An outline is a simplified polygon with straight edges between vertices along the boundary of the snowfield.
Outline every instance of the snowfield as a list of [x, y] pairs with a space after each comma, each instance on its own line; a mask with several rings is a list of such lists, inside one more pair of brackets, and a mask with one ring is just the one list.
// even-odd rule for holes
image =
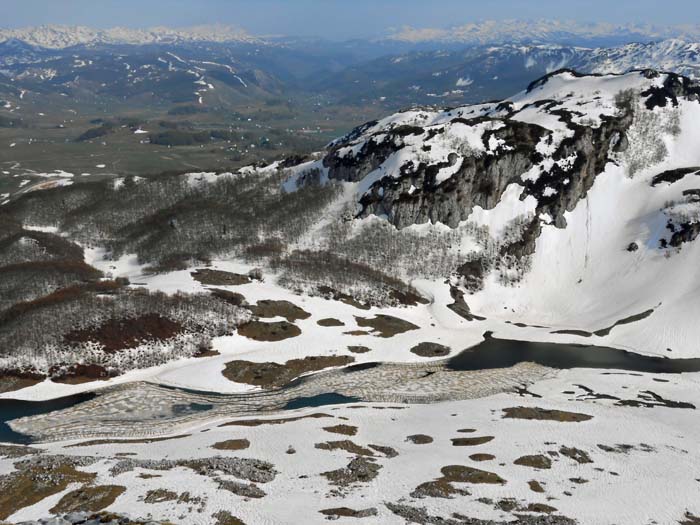
[[[288, 176], [279, 191], [290, 195], [307, 185], [340, 185], [321, 217], [284, 250], [336, 250], [341, 226], [347, 242], [389, 227], [395, 239], [449, 239], [444, 257], [460, 261], [448, 276], [431, 273], [429, 254], [376, 244], [374, 252], [396, 248], [395, 271], [425, 301], [401, 306], [365, 306], [352, 297], [313, 295], [301, 286], [284, 286], [284, 272], [257, 267], [234, 254], [176, 271], [152, 274], [134, 253], [112, 259], [104, 247], [84, 246], [85, 262], [104, 273], [104, 279], [128, 279], [131, 287], [171, 294], [213, 292], [249, 309], [254, 320], [214, 339], [206, 356], [181, 359], [98, 382], [71, 384], [49, 381], [0, 395], [1, 400], [45, 400], [94, 390], [98, 397], [64, 410], [10, 421], [9, 428], [40, 438], [30, 447], [0, 446], [0, 518], [17, 524], [59, 513], [73, 502], [90, 500], [93, 509], [188, 525], [347, 523], [626, 525], [700, 523], [699, 372], [666, 374], [580, 367], [555, 369], [526, 362], [502, 369], [453, 370], [447, 360], [489, 338], [597, 346], [675, 360], [700, 358], [700, 275], [697, 270], [700, 228], [700, 88], [674, 75], [647, 72], [587, 77], [558, 71], [507, 101], [442, 110], [412, 109], [366, 125], [329, 145], [327, 151], [295, 166], [280, 164], [244, 171], [264, 177], [282, 168]], [[294, 380], [281, 386], [264, 380], [313, 359], [334, 359], [337, 367], [300, 368]], [[45, 498], [20, 504], [19, 488], [26, 479], [42, 479]], [[198, 188], [242, 174], [186, 174], [187, 187]], [[252, 371], [231, 377], [227, 366], [233, 360]], [[55, 227], [36, 224], [24, 229], [56, 233]], [[203, 271], [218, 283], [204, 285]], [[287, 332], [264, 332], [275, 324]], [[60, 485], [54, 471], [69, 481]]]

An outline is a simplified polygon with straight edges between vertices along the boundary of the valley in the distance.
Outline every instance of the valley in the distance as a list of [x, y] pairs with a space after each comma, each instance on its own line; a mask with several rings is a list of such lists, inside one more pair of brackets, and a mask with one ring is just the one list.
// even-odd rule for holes
[[229, 29], [96, 29], [54, 26], [0, 30], [0, 523], [33, 525], [130, 524], [236, 525], [320, 523], [472, 525], [700, 524], [700, 336], [697, 262], [700, 256], [700, 33], [693, 29], [502, 21], [441, 30], [406, 28], [372, 41], [253, 36]]

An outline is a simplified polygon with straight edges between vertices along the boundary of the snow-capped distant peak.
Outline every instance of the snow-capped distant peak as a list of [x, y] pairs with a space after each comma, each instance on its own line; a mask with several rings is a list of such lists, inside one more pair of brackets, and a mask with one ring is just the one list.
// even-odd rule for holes
[[248, 34], [242, 30], [223, 25], [207, 26], [202, 26], [180, 29], [157, 27], [146, 29], [136, 29], [117, 27], [103, 30], [80, 26], [75, 26], [43, 25], [45, 26], [0, 30], [0, 42], [15, 40], [32, 45], [46, 48], [59, 49], [80, 45], [113, 44], [127, 44], [138, 45], [160, 43], [195, 42], [225, 42], [260, 43], [261, 40]]

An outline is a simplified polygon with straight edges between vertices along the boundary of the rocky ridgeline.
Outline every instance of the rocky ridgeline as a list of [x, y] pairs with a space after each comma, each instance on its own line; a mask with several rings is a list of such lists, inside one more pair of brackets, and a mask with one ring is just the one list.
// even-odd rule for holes
[[[630, 176], [661, 161], [667, 153], [664, 145], [639, 130], [646, 127], [673, 136], [681, 133], [676, 110], [681, 101], [693, 103], [700, 101], [700, 85], [684, 76], [647, 70], [616, 76], [581, 75], [571, 70], [560, 70], [533, 82], [526, 91], [509, 100], [437, 111], [433, 109], [411, 109], [359, 127], [330, 145], [321, 162], [298, 174], [298, 183], [317, 181], [323, 173], [331, 180], [358, 183], [357, 217], [381, 216], [400, 229], [417, 224], [440, 222], [452, 228], [467, 220], [476, 208], [491, 210], [499, 205], [507, 192], [515, 189], [521, 202], [533, 196], [537, 204], [518, 217], [506, 238], [499, 240], [499, 257], [522, 258], [532, 254], [543, 225], [551, 224], [558, 228], [566, 228], [565, 212], [570, 212], [585, 198], [597, 178], [611, 163], [623, 166]], [[678, 229], [677, 242], [697, 237], [696, 226], [688, 225]], [[465, 267], [466, 273], [486, 273], [493, 260]]]

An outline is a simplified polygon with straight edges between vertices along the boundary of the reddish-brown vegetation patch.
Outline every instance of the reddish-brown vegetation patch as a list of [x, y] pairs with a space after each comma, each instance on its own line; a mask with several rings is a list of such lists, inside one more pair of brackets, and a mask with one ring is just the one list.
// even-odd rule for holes
[[64, 340], [69, 344], [88, 343], [95, 343], [101, 345], [106, 352], [111, 353], [130, 348], [134, 348], [149, 342], [170, 339], [183, 332], [184, 328], [180, 324], [163, 317], [158, 314], [146, 314], [139, 317], [128, 319], [116, 319], [110, 320], [95, 328], [72, 331], [64, 336]]
[[94, 381], [102, 380], [106, 380], [117, 375], [101, 366], [93, 364], [88, 365], [78, 364], [63, 367], [55, 366], [49, 370], [49, 375], [53, 382], [67, 384], [81, 384]]

